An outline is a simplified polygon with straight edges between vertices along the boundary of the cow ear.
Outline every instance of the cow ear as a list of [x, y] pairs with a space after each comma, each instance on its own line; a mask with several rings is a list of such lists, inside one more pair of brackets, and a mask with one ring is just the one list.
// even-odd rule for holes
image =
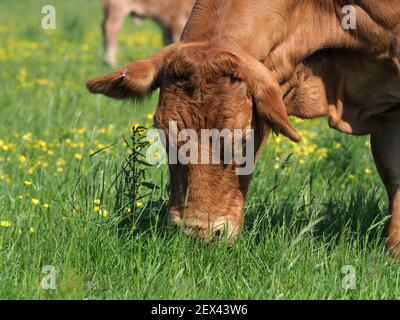
[[146, 96], [158, 86], [156, 84], [157, 72], [151, 61], [147, 60], [142, 60], [131, 64], [122, 69], [116, 71], [90, 80], [87, 84], [89, 91], [96, 94], [103, 94], [109, 97], [117, 99], [127, 99], [131, 98], [135, 100], [139, 100]]
[[162, 50], [157, 54], [148, 58], [134, 62], [114, 72], [98, 77], [87, 82], [87, 87], [90, 92], [97, 94], [103, 94], [109, 97], [117, 99], [127, 99], [140, 100], [148, 95], [159, 86], [158, 80], [163, 69], [169, 58], [176, 50], [176, 46], [172, 45]]
[[239, 70], [246, 80], [250, 91], [253, 96], [254, 101], [259, 120], [277, 133], [281, 133], [290, 139], [295, 142], [301, 142], [301, 135], [294, 129], [290, 122], [282, 96], [278, 82], [267, 68], [263, 64], [252, 57], [243, 53], [237, 56], [240, 58]]
[[273, 131], [277, 133], [281, 133], [293, 141], [297, 143], [301, 141], [301, 137], [299, 133], [295, 130], [291, 124], [284, 104], [282, 98], [278, 89], [272, 86], [266, 85], [256, 85], [254, 96], [254, 100], [256, 108], [257, 113], [261, 121], [264, 121]]

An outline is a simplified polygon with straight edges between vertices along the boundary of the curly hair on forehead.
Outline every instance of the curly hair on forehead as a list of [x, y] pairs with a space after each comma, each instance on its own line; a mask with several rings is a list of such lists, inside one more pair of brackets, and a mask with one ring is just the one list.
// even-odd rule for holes
[[220, 77], [227, 77], [231, 76], [240, 78], [239, 74], [241, 73], [246, 74], [246, 67], [237, 56], [224, 49], [204, 46], [203, 48], [195, 47], [188, 47], [178, 51], [171, 59], [169, 64], [166, 69], [166, 72], [173, 76], [174, 78], [192, 81], [196, 81], [196, 78], [202, 81], [210, 81], [215, 80]]

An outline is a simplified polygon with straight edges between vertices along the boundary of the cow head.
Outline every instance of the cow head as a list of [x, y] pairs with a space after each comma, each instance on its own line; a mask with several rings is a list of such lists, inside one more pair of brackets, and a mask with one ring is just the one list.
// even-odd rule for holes
[[[254, 148], [241, 150], [242, 155], [247, 152], [257, 153], [261, 147], [269, 129], [279, 132], [296, 142], [300, 141], [300, 136], [291, 125], [281, 97], [279, 86], [264, 66], [253, 58], [237, 54], [225, 49], [212, 47], [202, 44], [177, 44], [166, 48], [150, 58], [135, 62], [116, 72], [88, 81], [88, 89], [94, 93], [101, 93], [113, 98], [124, 99], [141, 99], [156, 89], [160, 88], [160, 95], [155, 117], [155, 125], [169, 135], [172, 122], [178, 133], [188, 129], [201, 136], [201, 129], [232, 131], [233, 142], [237, 140], [237, 133], [242, 133], [241, 142], [251, 137]], [[238, 163], [234, 160], [226, 162], [225, 154], [215, 161], [216, 146], [203, 138], [197, 140], [198, 159], [208, 150], [209, 163], [200, 160], [196, 162], [170, 164], [170, 200], [168, 210], [169, 221], [183, 227], [199, 238], [210, 239], [214, 236], [223, 233], [232, 241], [239, 232], [242, 226], [244, 201], [251, 175], [238, 175]], [[168, 150], [179, 149], [184, 142], [169, 140]], [[217, 139], [217, 145], [221, 148], [226, 147], [225, 142]], [[250, 129], [254, 129], [254, 134], [249, 136]], [[203, 149], [206, 140], [208, 145]]]

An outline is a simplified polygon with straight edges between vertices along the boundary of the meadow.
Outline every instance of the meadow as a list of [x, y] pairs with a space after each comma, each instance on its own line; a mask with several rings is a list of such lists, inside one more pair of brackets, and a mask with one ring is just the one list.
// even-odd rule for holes
[[[112, 70], [102, 64], [101, 13], [99, 0], [52, 0], [57, 12], [57, 30], [43, 30], [41, 8], [48, 2], [40, 0], [9, 1], [2, 0], [0, 6], [0, 299], [400, 299], [400, 266], [385, 249], [388, 208], [386, 194], [373, 162], [368, 137], [349, 137], [328, 128], [327, 120], [303, 121], [293, 119], [293, 123], [303, 136], [303, 142], [297, 146], [281, 136], [271, 138], [258, 163], [246, 204], [244, 230], [236, 244], [214, 243], [207, 245], [195, 241], [178, 230], [171, 230], [163, 222], [168, 194], [168, 171], [166, 167], [146, 167], [146, 181], [157, 186], [151, 190], [141, 187], [131, 209], [120, 206], [121, 185], [114, 183], [130, 151], [123, 141], [130, 138], [133, 126], [151, 127], [157, 95], [137, 106], [88, 94], [85, 85], [86, 80]], [[120, 36], [120, 64], [157, 52], [162, 45], [160, 29], [149, 20], [137, 27], [127, 20]], [[47, 269], [54, 271], [55, 289], [42, 286]]]

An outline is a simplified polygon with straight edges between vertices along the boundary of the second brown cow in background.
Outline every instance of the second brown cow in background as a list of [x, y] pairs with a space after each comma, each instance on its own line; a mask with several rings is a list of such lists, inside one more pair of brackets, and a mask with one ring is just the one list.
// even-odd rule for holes
[[194, 0], [103, 0], [104, 19], [103, 28], [105, 51], [104, 62], [110, 65], [115, 65], [117, 60], [118, 34], [123, 24], [124, 20], [127, 15], [131, 15], [137, 21], [143, 18], [151, 18], [161, 26], [163, 30], [164, 44], [168, 44], [179, 41], [182, 31], [191, 12], [193, 6]]

